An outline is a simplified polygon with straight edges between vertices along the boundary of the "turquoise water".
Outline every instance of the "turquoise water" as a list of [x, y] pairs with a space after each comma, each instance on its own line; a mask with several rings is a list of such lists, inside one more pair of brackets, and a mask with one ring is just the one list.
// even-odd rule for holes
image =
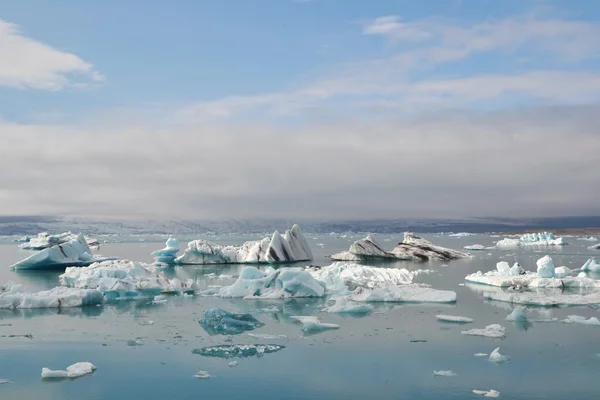
[[[132, 398], [155, 399], [173, 398], [276, 399], [477, 399], [472, 389], [496, 389], [502, 399], [594, 399], [600, 389], [596, 376], [600, 365], [600, 328], [559, 323], [535, 323], [525, 331], [504, 319], [513, 309], [507, 304], [482, 300], [479, 286], [459, 286], [467, 273], [494, 268], [497, 260], [518, 261], [528, 270], [535, 270], [535, 260], [546, 254], [535, 249], [518, 251], [477, 251], [475, 259], [449, 262], [379, 264], [385, 267], [415, 269], [428, 268], [435, 272], [419, 276], [417, 281], [432, 284], [434, 288], [456, 290], [459, 299], [455, 305], [395, 304], [376, 305], [373, 313], [362, 318], [319, 313], [325, 302], [322, 298], [266, 301], [171, 296], [167, 303], [154, 305], [147, 301], [127, 302], [83, 309], [14, 311], [0, 310], [0, 379], [10, 379], [13, 383], [0, 385], [0, 399], [113, 399]], [[252, 332], [288, 336], [277, 340], [255, 339], [245, 334], [233, 336], [209, 336], [198, 323], [201, 315], [210, 305], [234, 312], [249, 312], [266, 325]], [[14, 244], [0, 245], [0, 282], [11, 280], [25, 284], [28, 290], [35, 291], [56, 286], [59, 272], [14, 273], [6, 267], [26, 255]], [[227, 366], [231, 360], [197, 355], [192, 350], [219, 344], [278, 344], [286, 347], [277, 353], [238, 359], [237, 367]], [[161, 241], [102, 244], [100, 254], [150, 262], [150, 251], [163, 247]], [[329, 263], [325, 255], [347, 249], [356, 236], [306, 235], [316, 256], [312, 264], [325, 265]], [[234, 279], [206, 278], [208, 274], [237, 275], [241, 266], [177, 267], [172, 274], [199, 279], [203, 287], [230, 284]], [[578, 268], [592, 255], [600, 253], [584, 249], [590, 243], [567, 238], [571, 245], [550, 251], [555, 264]], [[98, 367], [93, 375], [74, 380], [46, 382], [40, 378], [41, 368], [63, 369], [77, 361], [90, 361]], [[305, 336], [289, 315], [320, 315], [323, 321], [339, 324], [341, 329]], [[529, 316], [564, 319], [567, 315], [600, 316], [595, 307], [575, 307], [532, 310]], [[425, 235], [435, 243], [454, 248], [476, 243], [490, 245], [501, 238], [482, 236], [459, 238]], [[496, 322], [506, 327], [506, 339], [492, 339], [460, 335], [462, 329], [481, 328]], [[460, 325], [436, 322], [435, 314], [451, 314], [475, 318], [475, 323]], [[501, 353], [512, 358], [506, 364], [496, 365], [473, 353], [489, 353], [499, 345]], [[385, 248], [391, 249], [399, 238], [379, 234], [378, 239]], [[433, 370], [449, 370], [459, 374], [454, 377], [433, 377]], [[221, 241], [235, 244], [251, 238], [229, 235]], [[192, 377], [199, 369], [209, 372], [211, 378], [202, 380]], [[16, 335], [26, 334], [33, 334], [33, 339]]]

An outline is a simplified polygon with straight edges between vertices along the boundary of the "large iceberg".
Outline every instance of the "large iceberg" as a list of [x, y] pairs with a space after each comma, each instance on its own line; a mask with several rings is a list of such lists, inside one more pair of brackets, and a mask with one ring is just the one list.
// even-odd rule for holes
[[276, 270], [270, 267], [265, 271], [261, 271], [257, 268], [253, 267], [245, 267], [236, 281], [233, 285], [221, 288], [217, 295], [221, 297], [242, 297], [248, 299], [257, 299], [262, 298], [277, 299], [295, 297], [321, 297], [325, 295], [325, 285], [316, 280], [305, 268], [288, 268]]
[[166, 241], [165, 248], [152, 252], [151, 254], [154, 258], [155, 262], [159, 262], [169, 264], [175, 264], [176, 255], [180, 249], [180, 245], [178, 239], [170, 238]]
[[312, 252], [298, 225], [294, 225], [282, 235], [276, 230], [273, 235], [257, 241], [249, 241], [240, 246], [224, 246], [215, 244], [202, 240], [196, 240], [188, 243], [188, 247], [181, 256], [175, 260], [180, 264], [215, 264], [238, 263], [285, 263], [312, 260]]
[[103, 303], [104, 297], [100, 291], [89, 289], [78, 289], [62, 287], [56, 287], [50, 290], [31, 293], [25, 292], [22, 285], [10, 282], [0, 286], [0, 309], [25, 309], [48, 308], [64, 308], [99, 305]]
[[[600, 281], [583, 276], [573, 277], [568, 275], [571, 270], [565, 267], [555, 268], [552, 259], [548, 256], [544, 256], [537, 261], [537, 272], [533, 272], [523, 271], [521, 267], [517, 262], [512, 268], [505, 262], [498, 262], [496, 270], [491, 271], [484, 273], [480, 271], [466, 276], [465, 278], [468, 282], [500, 287], [506, 287], [519, 286], [533, 288], [600, 288]], [[589, 261], [582, 268], [589, 268], [594, 265]]]
[[[47, 232], [42, 232], [37, 235], [37, 237], [31, 238], [27, 237], [28, 240], [18, 240], [23, 242], [20, 246], [21, 248], [31, 250], [40, 250], [60, 244], [65, 243], [77, 238], [77, 235], [69, 231], [58, 234], [50, 234]], [[93, 247], [99, 247], [99, 241], [95, 238], [85, 238], [87, 245]]]
[[92, 254], [83, 234], [79, 234], [78, 236], [64, 243], [54, 245], [39, 251], [35, 253], [23, 260], [13, 264], [10, 268], [14, 270], [35, 269], [45, 269], [62, 268], [68, 266], [86, 266], [96, 262], [115, 259]]
[[362, 261], [385, 260], [409, 260], [418, 261], [439, 260], [443, 261], [457, 259], [469, 258], [472, 256], [467, 253], [434, 245], [430, 242], [409, 232], [405, 232], [403, 241], [389, 252], [384, 250], [369, 236], [365, 239], [357, 241], [351, 245], [349, 251], [338, 253], [331, 256], [332, 260], [345, 261]]
[[141, 292], [147, 292], [156, 294], [160, 292], [166, 293], [177, 292], [193, 292], [196, 286], [193, 278], [182, 281], [176, 278], [169, 278], [160, 270], [159, 265], [123, 260], [96, 262], [88, 267], [68, 267], [63, 274], [59, 276], [60, 284], [66, 287], [85, 289], [96, 289], [108, 295], [117, 297], [121, 294], [137, 296]]
[[250, 314], [240, 314], [232, 313], [219, 309], [211, 307], [203, 314], [199, 322], [202, 327], [211, 335], [219, 334], [232, 335], [240, 334], [244, 332], [256, 329], [265, 325], [259, 321]]
[[555, 237], [554, 233], [546, 232], [540, 233], [528, 233], [524, 234], [516, 239], [510, 238], [506, 238], [497, 242], [496, 247], [501, 248], [511, 248], [525, 246], [562, 246], [567, 244], [562, 237]]

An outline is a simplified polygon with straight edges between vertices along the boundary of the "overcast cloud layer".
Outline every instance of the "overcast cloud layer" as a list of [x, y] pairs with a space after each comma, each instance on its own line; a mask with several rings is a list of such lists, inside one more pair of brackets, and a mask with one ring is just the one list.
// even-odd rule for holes
[[[290, 89], [248, 96], [241, 94], [203, 102], [162, 106], [155, 110], [110, 110], [72, 120], [63, 117], [59, 123], [35, 124], [30, 121], [0, 120], [0, 215], [47, 214], [130, 217], [205, 218], [283, 217], [288, 218], [348, 218], [589, 215], [600, 214], [600, 71], [585, 64], [600, 52], [600, 25], [531, 14], [461, 26], [448, 21], [428, 20], [403, 22], [399, 16], [383, 16], [356, 26], [357, 35], [379, 36], [389, 55], [338, 66], [331, 72]], [[9, 39], [10, 47], [0, 47], [0, 85], [43, 90], [59, 90], [78, 83], [73, 74], [99, 85], [104, 78], [90, 62], [24, 37], [15, 26], [0, 20], [0, 40]], [[518, 64], [524, 54], [538, 61], [524, 68], [450, 75], [437, 73], [437, 68], [453, 62], [467, 62], [481, 53], [494, 51]]]

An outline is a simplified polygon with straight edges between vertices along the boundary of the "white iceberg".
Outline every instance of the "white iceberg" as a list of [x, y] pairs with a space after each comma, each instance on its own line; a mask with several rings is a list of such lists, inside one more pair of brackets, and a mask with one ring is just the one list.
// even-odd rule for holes
[[523, 235], [517, 239], [506, 238], [497, 242], [496, 247], [501, 248], [510, 248], [526, 246], [562, 246], [567, 244], [562, 237], [555, 237], [554, 233], [546, 232], [540, 233], [528, 233]]
[[472, 392], [477, 395], [481, 395], [485, 397], [492, 398], [497, 398], [500, 396], [500, 392], [492, 389], [490, 390], [473, 390]]
[[245, 267], [235, 283], [220, 289], [217, 296], [234, 298], [239, 297], [247, 299], [277, 299], [297, 297], [323, 297], [325, 294], [325, 285], [318, 281], [306, 270], [302, 268], [287, 268], [276, 270], [270, 267], [265, 271], [261, 271], [257, 268], [253, 267]]
[[500, 354], [499, 349], [501, 348], [497, 347], [499, 348], [494, 349], [492, 353], [490, 354], [489, 359], [490, 361], [494, 363], [499, 364], [503, 363], [509, 360], [509, 357], [504, 355]]
[[340, 327], [339, 325], [331, 323], [324, 323], [320, 321], [318, 317], [314, 316], [291, 316], [288, 318], [301, 322], [303, 326], [301, 331], [308, 332], [317, 332], [325, 330], [335, 329], [339, 329]]
[[598, 243], [594, 245], [588, 247], [589, 250], [599, 250], [600, 248], [600, 243]]
[[576, 240], [585, 241], [598, 241], [598, 238], [590, 236], [591, 237], [581, 237]]
[[447, 235], [450, 237], [462, 237], [475, 236], [475, 234], [473, 233], [464, 232], [460, 232], [458, 233], [454, 233]]
[[586, 261], [586, 263], [581, 267], [581, 271], [590, 272], [600, 272], [600, 263], [599, 263], [593, 258], [591, 258]]
[[180, 245], [178, 240], [170, 237], [166, 242], [165, 248], [152, 252], [151, 254], [154, 258], [155, 262], [170, 264], [175, 264], [176, 255], [180, 249]]
[[437, 246], [426, 240], [417, 236], [410, 232], [405, 232], [403, 241], [396, 246], [395, 248], [388, 252], [384, 250], [369, 236], [365, 239], [354, 242], [348, 251], [343, 252], [332, 255], [330, 259], [342, 261], [362, 261], [385, 260], [411, 260], [416, 261], [464, 259], [472, 257], [468, 253]]
[[475, 353], [474, 356], [477, 357], [485, 357], [489, 355], [486, 353]]
[[201, 379], [206, 379], [210, 378], [210, 374], [206, 371], [200, 370], [194, 376], [194, 378]]
[[498, 324], [489, 325], [482, 329], [474, 329], [463, 331], [460, 333], [466, 335], [478, 336], [482, 336], [492, 338], [501, 338], [505, 337], [505, 328]]
[[254, 333], [248, 333], [247, 335], [254, 338], [265, 340], [274, 340], [287, 339], [287, 336], [283, 334], [274, 334]]
[[[36, 237], [33, 238], [25, 237], [18, 240], [19, 242], [23, 242], [19, 247], [30, 250], [42, 250], [55, 245], [65, 243], [77, 238], [78, 235], [75, 235], [71, 231], [53, 235], [46, 232], [39, 233]], [[97, 239], [85, 237], [85, 239], [88, 246], [95, 247], [99, 247], [99, 242]]]
[[596, 317], [591, 317], [587, 320], [584, 316], [571, 315], [566, 318], [566, 319], [562, 321], [563, 323], [574, 324], [579, 324], [591, 326], [600, 326], [600, 320]]
[[238, 263], [285, 263], [312, 260], [312, 252], [298, 225], [294, 225], [282, 235], [278, 231], [274, 232], [271, 238], [267, 237], [258, 241], [249, 241], [240, 246], [224, 246], [215, 244], [202, 240], [190, 241], [184, 254], [177, 258], [176, 262], [180, 264], [215, 264]]
[[51, 370], [47, 368], [42, 369], [41, 377], [45, 379], [53, 379], [76, 378], [93, 373], [97, 368], [96, 366], [89, 362], [79, 362], [70, 366], [65, 370]]
[[482, 251], [488, 249], [487, 247], [479, 244], [473, 244], [475, 245], [470, 245], [464, 246], [464, 249], [474, 251]]
[[450, 377], [458, 375], [451, 370], [440, 370], [438, 371], [434, 370], [433, 373], [434, 376], [439, 376]]
[[90, 249], [83, 235], [79, 234], [77, 237], [61, 244], [57, 244], [39, 251], [33, 254], [25, 259], [10, 266], [12, 270], [24, 270], [61, 268], [68, 266], [84, 266], [89, 265], [95, 262], [114, 259], [92, 254]]
[[370, 313], [373, 309], [372, 305], [357, 303], [350, 300], [346, 297], [337, 297], [335, 300], [335, 304], [325, 308], [322, 310], [323, 312], [345, 314], [353, 314], [357, 315]]
[[461, 323], [470, 323], [474, 321], [474, 319], [466, 317], [449, 315], [436, 315], [436, 319], [440, 321], [446, 322]]
[[373, 289], [361, 287], [357, 288], [350, 297], [351, 300], [361, 302], [412, 302], [419, 303], [423, 302], [428, 303], [451, 303], [456, 302], [457, 297], [455, 292], [442, 290], [433, 289], [425, 285], [411, 284], [402, 286], [390, 285], [373, 288]]
[[[517, 263], [507, 271], [508, 263], [504, 262], [497, 263], [497, 270], [484, 273], [480, 271], [466, 276], [465, 280], [469, 282], [499, 287], [508, 287], [519, 286], [531, 288], [577, 288], [588, 289], [600, 287], [600, 281], [583, 276], [574, 277], [570, 276], [571, 270], [566, 267], [555, 268], [551, 258], [547, 256], [540, 258], [537, 262], [537, 272], [527, 272], [522, 270], [521, 266]], [[593, 262], [589, 261], [583, 268], [588, 268], [593, 267]], [[519, 275], [512, 275], [519, 271]]]
[[516, 304], [524, 305], [552, 307], [559, 306], [576, 306], [600, 304], [600, 292], [597, 292], [583, 295], [573, 294], [563, 294], [559, 290], [555, 293], [515, 292], [506, 291], [508, 292], [486, 292], [482, 295], [485, 299]]
[[87, 267], [68, 267], [59, 278], [61, 285], [71, 288], [90, 289], [96, 289], [108, 295], [116, 295], [120, 294], [137, 295], [136, 292], [142, 292], [147, 291], [151, 293], [159, 292], [170, 293], [193, 292], [197, 286], [192, 278], [182, 281], [176, 278], [168, 278], [157, 265], [125, 260], [116, 260], [95, 263]]
[[8, 283], [0, 286], [0, 309], [25, 309], [48, 308], [63, 308], [101, 305], [104, 301], [104, 296], [100, 291], [91, 289], [75, 289], [63, 287], [56, 287], [50, 290], [31, 293], [24, 292], [21, 284]]

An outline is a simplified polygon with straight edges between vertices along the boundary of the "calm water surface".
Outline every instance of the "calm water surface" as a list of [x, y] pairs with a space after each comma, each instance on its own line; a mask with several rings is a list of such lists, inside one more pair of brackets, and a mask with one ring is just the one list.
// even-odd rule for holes
[[[473, 260], [424, 263], [399, 262], [380, 265], [387, 268], [430, 269], [435, 271], [417, 278], [437, 288], [457, 291], [458, 301], [455, 305], [394, 304], [376, 305], [373, 313], [363, 317], [350, 317], [318, 312], [326, 304], [324, 299], [303, 299], [268, 301], [171, 296], [166, 304], [153, 305], [148, 301], [131, 301], [91, 308], [58, 310], [0, 311], [0, 379], [10, 379], [13, 383], [0, 385], [0, 399], [113, 399], [132, 398], [155, 399], [214, 399], [477, 399], [472, 389], [496, 389], [502, 399], [597, 399], [600, 388], [597, 372], [600, 368], [600, 328], [558, 323], [535, 323], [525, 330], [504, 319], [513, 309], [507, 304], [482, 300], [480, 286], [459, 286], [467, 273], [495, 268], [496, 261], [519, 261], [525, 269], [535, 270], [535, 260], [546, 254], [534, 249], [516, 251], [479, 251]], [[208, 335], [197, 322], [210, 305], [236, 312], [251, 312], [266, 325], [253, 333], [286, 334], [286, 339], [268, 340], [256, 339], [244, 334], [230, 337]], [[15, 273], [7, 266], [29, 254], [12, 243], [0, 244], [0, 282], [12, 281], [23, 283], [30, 292], [56, 287], [60, 272]], [[236, 367], [227, 366], [231, 360], [197, 355], [191, 350], [218, 344], [258, 344], [279, 344], [286, 347], [277, 353], [239, 359]], [[173, 268], [171, 274], [198, 279], [202, 287], [230, 284], [234, 279], [217, 279], [206, 275], [238, 275], [241, 266], [190, 267]], [[150, 262], [150, 252], [163, 246], [161, 242], [103, 243], [99, 254]], [[316, 256], [312, 264], [328, 265], [326, 255], [346, 249], [359, 236], [306, 235]], [[90, 361], [99, 368], [93, 375], [71, 381], [47, 382], [40, 379], [41, 368], [63, 369], [77, 361]], [[595, 252], [585, 249], [590, 243], [569, 238], [570, 245], [550, 252], [556, 264], [578, 269]], [[290, 315], [316, 315], [324, 321], [339, 324], [341, 329], [304, 337]], [[568, 315], [600, 316], [595, 307], [531, 309], [530, 318], [564, 318]], [[468, 244], [478, 243], [488, 246], [500, 239], [482, 235], [460, 238], [424, 235], [438, 244], [459, 249]], [[506, 327], [506, 339], [491, 339], [461, 335], [460, 330], [483, 327], [496, 322]], [[476, 319], [473, 324], [461, 325], [436, 322], [435, 315], [440, 313], [466, 316]], [[511, 360], [497, 366], [484, 357], [474, 357], [474, 353], [489, 353], [496, 347]], [[219, 242], [236, 244], [255, 237], [228, 236], [210, 239]], [[385, 248], [391, 249], [400, 237], [379, 235], [378, 239]], [[459, 374], [454, 377], [433, 377], [433, 370], [449, 370]], [[199, 369], [211, 373], [210, 379], [200, 380], [192, 377]], [[33, 334], [33, 339], [9, 335]]]

